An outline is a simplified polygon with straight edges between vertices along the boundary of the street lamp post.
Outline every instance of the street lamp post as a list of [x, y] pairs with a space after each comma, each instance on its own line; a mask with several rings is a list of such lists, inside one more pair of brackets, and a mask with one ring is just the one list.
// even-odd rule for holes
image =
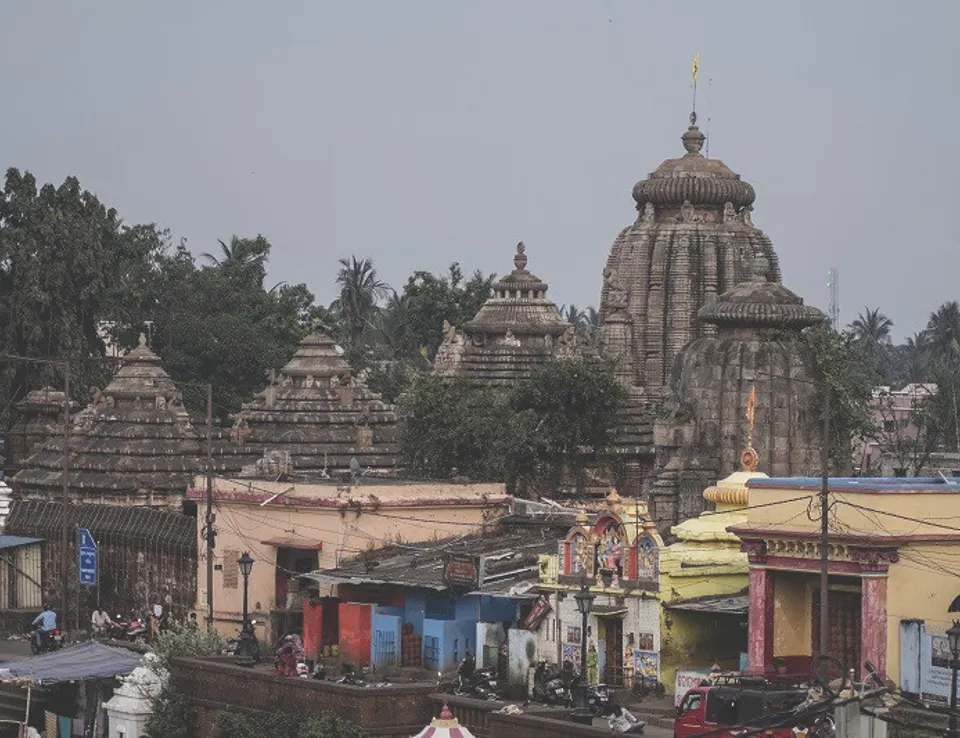
[[956, 621], [946, 632], [948, 638], [951, 655], [951, 666], [952, 676], [951, 683], [949, 727], [947, 733], [947, 738], [960, 738], [957, 722], [957, 698], [958, 668], [960, 668], [960, 621]]
[[586, 686], [589, 680], [587, 665], [588, 652], [587, 647], [587, 640], [588, 618], [595, 596], [590, 590], [585, 580], [581, 584], [580, 591], [573, 595], [582, 618], [581, 639], [581, 669], [582, 679], [580, 699], [580, 706], [576, 712], [582, 714], [586, 709]]
[[238, 648], [238, 665], [253, 666], [255, 662], [252, 642], [255, 638], [249, 618], [248, 601], [249, 578], [254, 561], [248, 552], [244, 552], [237, 563], [243, 578], [243, 619]]

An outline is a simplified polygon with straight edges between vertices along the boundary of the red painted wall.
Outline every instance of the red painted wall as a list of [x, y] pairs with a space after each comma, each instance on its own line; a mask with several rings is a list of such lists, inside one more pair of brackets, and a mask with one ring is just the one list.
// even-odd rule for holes
[[315, 605], [308, 600], [303, 601], [303, 644], [307, 658], [315, 659], [318, 655], [322, 646], [322, 634], [323, 606], [319, 602]]
[[339, 603], [340, 653], [343, 659], [358, 665], [369, 665], [371, 657], [372, 604]]

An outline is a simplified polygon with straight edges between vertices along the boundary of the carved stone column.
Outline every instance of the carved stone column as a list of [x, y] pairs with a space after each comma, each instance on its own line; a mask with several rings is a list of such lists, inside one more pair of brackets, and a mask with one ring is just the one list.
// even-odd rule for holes
[[[884, 550], [854, 549], [851, 553], [851, 558], [860, 564], [862, 580], [861, 589], [861, 662], [870, 661], [880, 674], [885, 674], [887, 646], [887, 597], [889, 564], [897, 562], [899, 556], [897, 550]], [[858, 664], [858, 671], [865, 679], [866, 671]]]

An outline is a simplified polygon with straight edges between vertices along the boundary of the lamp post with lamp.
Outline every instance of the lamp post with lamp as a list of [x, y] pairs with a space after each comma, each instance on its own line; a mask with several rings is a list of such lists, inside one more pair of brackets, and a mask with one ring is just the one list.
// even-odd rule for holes
[[588, 652], [587, 647], [587, 639], [588, 619], [595, 596], [590, 590], [585, 577], [581, 581], [581, 589], [573, 596], [582, 619], [581, 636], [581, 671], [582, 675], [581, 692], [579, 699], [580, 704], [573, 717], [576, 722], [585, 722], [588, 717], [592, 724], [592, 716], [586, 706], [586, 686], [589, 679], [587, 665]]
[[958, 668], [960, 668], [960, 621], [954, 621], [953, 625], [946, 631], [951, 655], [951, 670], [952, 674], [951, 683], [949, 728], [946, 734], [948, 738], [960, 738], [957, 722], [957, 702]]
[[243, 603], [242, 626], [238, 646], [238, 665], [252, 666], [256, 663], [255, 652], [255, 637], [249, 617], [248, 602], [249, 578], [254, 563], [253, 559], [248, 552], [244, 552], [237, 562], [243, 579]]

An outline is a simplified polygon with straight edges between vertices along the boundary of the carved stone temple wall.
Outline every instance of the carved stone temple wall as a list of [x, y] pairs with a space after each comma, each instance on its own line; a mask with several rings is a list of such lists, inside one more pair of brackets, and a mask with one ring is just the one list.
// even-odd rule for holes
[[439, 348], [434, 364], [436, 373], [449, 379], [462, 378], [477, 386], [508, 387], [527, 377], [541, 365], [555, 357], [573, 356], [576, 349], [575, 327], [563, 320], [557, 307], [547, 296], [548, 284], [528, 271], [525, 245], [520, 242], [514, 260], [514, 270], [495, 284], [492, 295], [484, 304], [473, 319], [459, 329], [444, 321], [444, 341]]
[[[798, 320], [787, 317], [803, 301], [781, 287], [780, 265], [771, 240], [752, 222], [755, 189], [721, 161], [702, 155], [705, 138], [693, 120], [682, 138], [685, 154], [666, 161], [632, 189], [639, 218], [616, 237], [605, 266], [601, 300], [600, 348], [629, 394], [623, 421], [633, 442], [616, 450], [627, 471], [623, 494], [647, 493], [656, 521], [664, 528], [702, 510], [701, 489], [738, 468], [735, 450], [743, 447], [743, 433], [731, 426], [733, 416], [744, 413], [744, 384], [755, 380], [755, 371], [771, 369], [801, 379], [812, 376], [808, 357], [793, 339], [780, 346], [771, 336], [784, 328], [798, 335], [801, 328], [819, 321], [804, 307]], [[804, 392], [791, 385], [782, 395], [780, 385], [761, 390], [757, 390], [779, 413], [768, 416], [758, 409], [757, 433], [766, 472], [805, 468], [811, 420], [805, 413]], [[741, 304], [737, 286], [746, 283], [753, 285], [739, 324], [711, 314], [708, 309], [724, 294], [728, 305]], [[763, 263], [762, 287], [753, 266], [759, 258]], [[764, 313], [751, 322], [751, 309]]]

